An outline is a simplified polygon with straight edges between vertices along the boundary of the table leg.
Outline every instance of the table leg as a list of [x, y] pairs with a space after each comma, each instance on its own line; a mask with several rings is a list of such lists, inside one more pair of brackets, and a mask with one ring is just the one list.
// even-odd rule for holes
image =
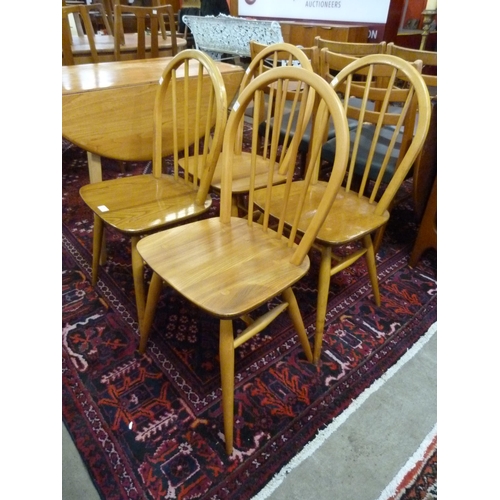
[[88, 163], [90, 183], [102, 182], [102, 175], [101, 158], [100, 156], [90, 152], [87, 152]]

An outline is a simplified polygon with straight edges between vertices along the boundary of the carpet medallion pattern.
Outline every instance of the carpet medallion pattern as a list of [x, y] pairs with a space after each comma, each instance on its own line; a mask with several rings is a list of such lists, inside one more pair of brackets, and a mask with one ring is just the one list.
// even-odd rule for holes
[[[146, 354], [137, 354], [138, 336], [131, 272], [129, 241], [116, 232], [106, 231], [108, 261], [101, 269], [97, 287], [91, 285], [92, 214], [79, 198], [78, 189], [88, 181], [86, 154], [78, 148], [63, 143], [63, 304], [63, 419], [103, 499], [250, 499], [322, 429], [342, 413], [354, 399], [391, 367], [437, 320], [437, 279], [435, 254], [428, 252], [413, 270], [408, 265], [408, 256], [417, 230], [410, 204], [404, 204], [395, 209], [377, 259], [382, 305], [376, 308], [363, 261], [332, 279], [322, 355], [318, 367], [307, 362], [286, 314], [262, 334], [236, 351], [235, 451], [229, 458], [224, 450], [218, 353], [218, 320], [208, 316], [167, 288], [163, 290]], [[316, 283], [318, 256], [311, 253], [311, 270], [295, 289], [311, 341], [314, 334]], [[103, 165], [103, 178], [144, 173], [150, 166], [146, 163], [128, 164], [126, 174], [119, 173], [116, 163], [108, 160]], [[216, 216], [218, 205], [216, 198], [207, 216]]]

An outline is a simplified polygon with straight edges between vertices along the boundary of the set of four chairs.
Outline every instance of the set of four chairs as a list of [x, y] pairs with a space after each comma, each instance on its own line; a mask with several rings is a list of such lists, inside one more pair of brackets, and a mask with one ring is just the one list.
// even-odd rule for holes
[[[82, 187], [80, 195], [94, 213], [93, 282], [97, 281], [105, 225], [131, 236], [132, 266], [140, 332], [140, 353], [145, 351], [161, 291], [165, 283], [207, 313], [220, 319], [220, 356], [224, 429], [227, 454], [233, 453], [233, 432], [235, 349], [256, 335], [286, 310], [289, 315], [308, 360], [317, 363], [320, 357], [331, 276], [365, 256], [376, 302], [380, 303], [372, 236], [388, 221], [391, 202], [421, 151], [429, 126], [431, 109], [428, 89], [421, 75], [421, 63], [412, 64], [393, 55], [377, 54], [352, 59], [328, 81], [314, 70], [306, 52], [290, 44], [278, 44], [260, 49], [247, 68], [236, 100], [229, 111], [223, 81], [213, 60], [198, 50], [182, 50], [168, 63], [158, 86], [153, 118], [155, 131], [152, 174], [118, 178]], [[313, 248], [321, 252], [318, 280], [316, 329], [312, 349], [292, 287], [309, 271]], [[164, 174], [160, 143], [167, 140], [174, 144], [173, 173]], [[327, 130], [334, 140], [326, 179], [320, 177]], [[162, 112], [165, 98], [177, 103], [171, 125], [165, 130]], [[303, 169], [296, 169], [305, 132], [310, 133]], [[216, 217], [204, 217], [215, 196], [220, 196], [220, 214]], [[366, 151], [359, 145], [367, 124], [371, 124], [371, 144]], [[153, 269], [146, 299], [143, 266]], [[233, 320], [242, 318], [247, 328], [235, 335]], [[374, 178], [370, 172], [376, 151], [380, 168]], [[397, 165], [391, 172], [388, 166], [397, 149]], [[188, 76], [187, 66], [197, 65], [197, 76]], [[257, 318], [254, 313], [267, 303], [266, 312]], [[334, 250], [339, 247], [350, 249], [340, 257]], [[356, 169], [364, 163], [361, 175]], [[288, 122], [283, 136], [282, 124]], [[177, 77], [184, 70], [184, 78]]]

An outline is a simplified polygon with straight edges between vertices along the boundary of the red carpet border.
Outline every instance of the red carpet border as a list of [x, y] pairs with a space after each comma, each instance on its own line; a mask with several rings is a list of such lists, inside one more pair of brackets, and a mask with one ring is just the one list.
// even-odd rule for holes
[[391, 483], [384, 491], [378, 500], [437, 500], [437, 431], [435, 426], [414, 454], [408, 461]]
[[[406, 265], [417, 230], [410, 204], [395, 208], [377, 259], [382, 301], [380, 309], [374, 305], [365, 265], [361, 262], [332, 280], [322, 359], [317, 367], [307, 362], [286, 315], [253, 341], [236, 351], [235, 450], [230, 458], [225, 454], [220, 406], [220, 380], [218, 358], [218, 321], [203, 314], [169, 289], [164, 289], [145, 356], [136, 352], [138, 337], [131, 273], [129, 241], [117, 233], [107, 232], [108, 262], [100, 271], [100, 279], [95, 289], [90, 283], [93, 216], [80, 199], [77, 190], [89, 180], [85, 152], [63, 143], [63, 419], [102, 498], [107, 500], [173, 498], [213, 500], [226, 498], [251, 499], [319, 432], [341, 414], [361, 393], [389, 369], [422, 337], [437, 318], [437, 278], [435, 253], [426, 253], [414, 270]], [[311, 340], [314, 333], [317, 256], [312, 254], [312, 270], [295, 289]], [[121, 176], [114, 162], [104, 161], [103, 178]], [[128, 164], [125, 176], [148, 171], [148, 164]], [[216, 201], [209, 216], [217, 214]]]

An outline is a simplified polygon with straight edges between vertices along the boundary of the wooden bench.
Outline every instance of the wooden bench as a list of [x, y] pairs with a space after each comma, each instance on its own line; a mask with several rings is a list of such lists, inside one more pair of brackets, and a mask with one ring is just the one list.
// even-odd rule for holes
[[209, 54], [213, 59], [220, 60], [236, 57], [250, 57], [250, 40], [267, 45], [284, 42], [280, 25], [277, 21], [253, 20], [220, 14], [219, 16], [195, 16], [185, 15], [182, 19], [192, 32], [196, 48]]

